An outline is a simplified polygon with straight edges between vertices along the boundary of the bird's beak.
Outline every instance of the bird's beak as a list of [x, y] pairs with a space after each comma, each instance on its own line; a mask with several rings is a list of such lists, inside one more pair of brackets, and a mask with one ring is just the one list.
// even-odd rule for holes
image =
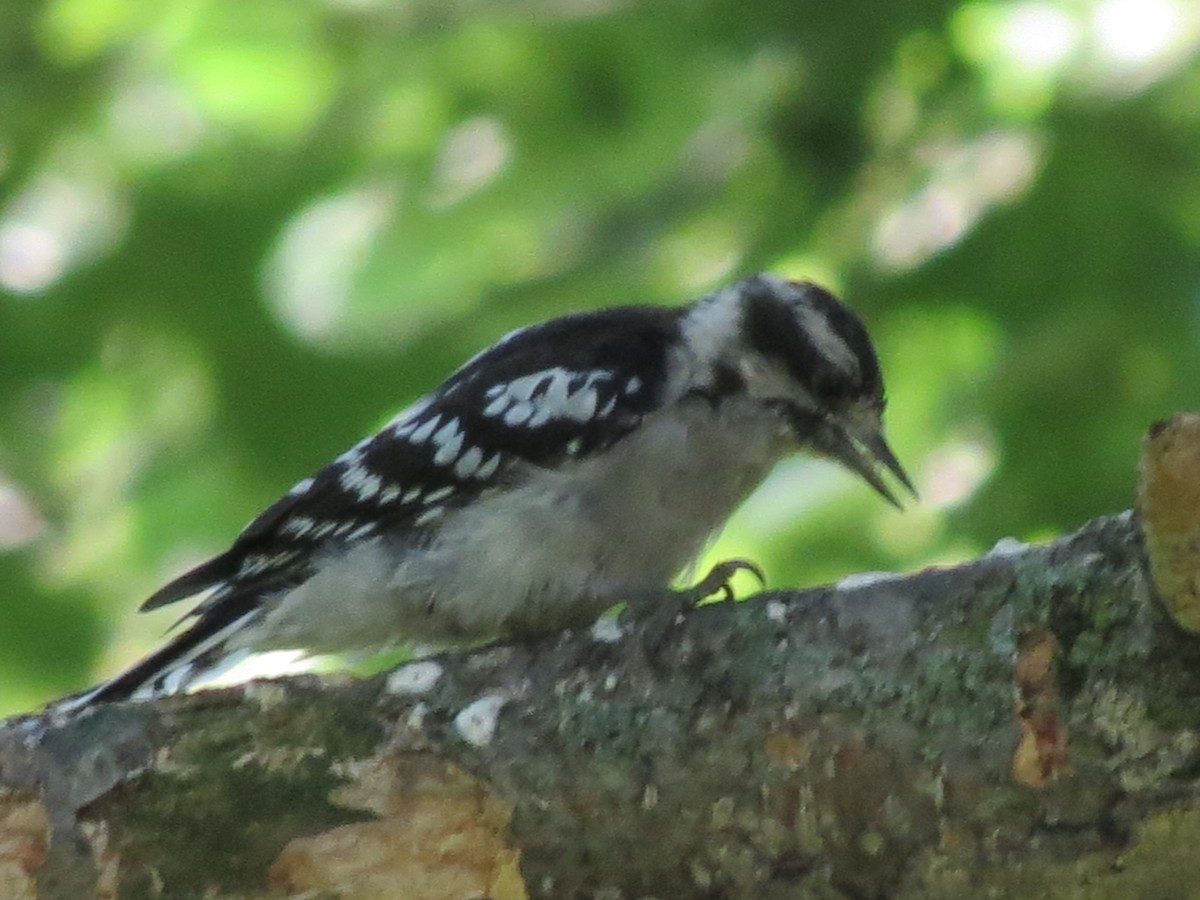
[[890, 472], [913, 497], [917, 498], [917, 491], [883, 436], [881, 430], [875, 429], [861, 436], [854, 435], [843, 427], [827, 422], [816, 443], [816, 449], [841, 463], [861, 477], [889, 502], [898, 509], [902, 509], [902, 505], [883, 480], [879, 470], [883, 468]]

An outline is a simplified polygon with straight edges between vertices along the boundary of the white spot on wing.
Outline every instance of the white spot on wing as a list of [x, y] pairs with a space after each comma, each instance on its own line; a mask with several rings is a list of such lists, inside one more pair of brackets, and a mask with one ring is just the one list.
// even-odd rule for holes
[[[555, 367], [513, 379], [507, 383], [491, 386], [485, 396], [490, 401], [482, 413], [490, 417], [503, 415], [503, 422], [510, 427], [524, 425], [538, 427], [553, 419], [570, 419], [583, 422], [590, 421], [595, 415], [599, 400], [597, 384], [612, 378], [613, 373], [607, 370], [599, 370], [584, 372]], [[606, 407], [606, 413], [615, 407], [615, 402]], [[572, 385], [578, 385], [573, 392]]]
[[544, 395], [544, 402], [551, 409], [557, 408], [566, 402], [569, 392], [571, 373], [561, 370], [556, 370], [556, 376], [552, 378]]
[[424, 504], [429, 505], [440, 501], [450, 496], [456, 490], [455, 486], [444, 486], [433, 491], [427, 494], [423, 499]]
[[427, 420], [411, 434], [410, 441], [413, 444], [420, 444], [429, 439], [440, 423], [441, 418], [440, 414], [434, 416]]
[[501, 454], [496, 451], [488, 460], [481, 464], [475, 473], [475, 478], [482, 480], [487, 480], [495, 473], [501, 460]]
[[348, 467], [340, 476], [339, 482], [345, 490], [355, 492], [360, 502], [364, 502], [378, 493], [382, 486], [382, 479], [368, 470], [365, 466], [357, 464]]
[[311, 476], [303, 479], [295, 484], [289, 491], [289, 495], [294, 496], [306, 493], [312, 488], [315, 482]]
[[409, 489], [403, 496], [400, 501], [404, 504], [409, 504], [416, 500], [422, 493], [423, 489], [420, 487], [415, 487]]
[[546, 385], [543, 391], [548, 388], [547, 379], [552, 380], [559, 377], [569, 377], [569, 373], [560, 368], [554, 368], [515, 379], [509, 383], [507, 393], [516, 400], [527, 401], [531, 399], [535, 391], [541, 386]]
[[457, 457], [463, 443], [464, 437], [457, 418], [452, 418], [430, 438], [438, 449], [432, 461], [437, 465], [448, 465]]
[[523, 401], [517, 403], [505, 413], [503, 420], [506, 425], [511, 426], [515, 426], [520, 425], [528, 421], [534, 413], [534, 406], [529, 402]]
[[577, 391], [568, 398], [568, 402], [561, 411], [561, 416], [585, 423], [591, 421], [595, 416], [598, 399], [597, 392], [589, 384]]
[[303, 516], [297, 516], [286, 521], [283, 525], [281, 531], [286, 534], [290, 534], [300, 538], [313, 529], [315, 523], [313, 519]]
[[456, 476], [461, 479], [467, 478], [474, 474], [479, 467], [483, 457], [483, 451], [478, 447], [473, 446], [467, 449], [457, 461], [454, 471]]

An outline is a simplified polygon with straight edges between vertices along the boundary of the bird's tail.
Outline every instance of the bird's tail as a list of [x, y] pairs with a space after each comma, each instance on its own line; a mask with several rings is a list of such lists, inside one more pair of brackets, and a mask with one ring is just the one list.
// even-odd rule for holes
[[67, 714], [98, 704], [131, 699], [145, 699], [185, 692], [217, 678], [245, 654], [229, 653], [227, 647], [229, 640], [255, 612], [252, 608], [236, 619], [219, 623], [201, 618], [161, 647], [123, 672], [88, 690], [61, 699], [50, 704], [49, 711]]

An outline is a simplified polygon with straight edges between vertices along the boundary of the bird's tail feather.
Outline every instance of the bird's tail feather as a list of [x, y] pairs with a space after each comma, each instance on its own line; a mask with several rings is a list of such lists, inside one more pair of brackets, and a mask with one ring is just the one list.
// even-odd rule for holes
[[68, 713], [96, 704], [131, 699], [144, 699], [184, 692], [208, 680], [225, 670], [228, 654], [226, 647], [230, 636], [239, 630], [257, 611], [251, 608], [237, 618], [219, 623], [200, 619], [164, 645], [123, 672], [89, 690], [65, 698], [50, 705], [53, 711]]

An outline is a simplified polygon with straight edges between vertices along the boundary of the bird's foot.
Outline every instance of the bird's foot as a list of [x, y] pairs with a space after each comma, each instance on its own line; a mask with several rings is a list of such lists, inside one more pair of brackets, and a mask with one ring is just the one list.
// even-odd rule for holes
[[722, 561], [714, 565], [707, 575], [692, 587], [673, 593], [692, 606], [696, 606], [703, 601], [720, 593], [725, 602], [734, 601], [736, 597], [732, 585], [732, 579], [739, 571], [746, 571], [753, 575], [759, 583], [760, 587], [765, 587], [766, 581], [764, 572], [757, 564], [745, 559], [732, 559]]
[[765, 587], [765, 576], [759, 565], [744, 559], [732, 559], [716, 563], [704, 578], [691, 587], [680, 590], [657, 591], [647, 595], [629, 599], [621, 616], [621, 622], [638, 625], [647, 650], [656, 651], [670, 630], [683, 616], [705, 600], [718, 595], [726, 602], [733, 601], [736, 597], [731, 580], [740, 571], [749, 572]]

